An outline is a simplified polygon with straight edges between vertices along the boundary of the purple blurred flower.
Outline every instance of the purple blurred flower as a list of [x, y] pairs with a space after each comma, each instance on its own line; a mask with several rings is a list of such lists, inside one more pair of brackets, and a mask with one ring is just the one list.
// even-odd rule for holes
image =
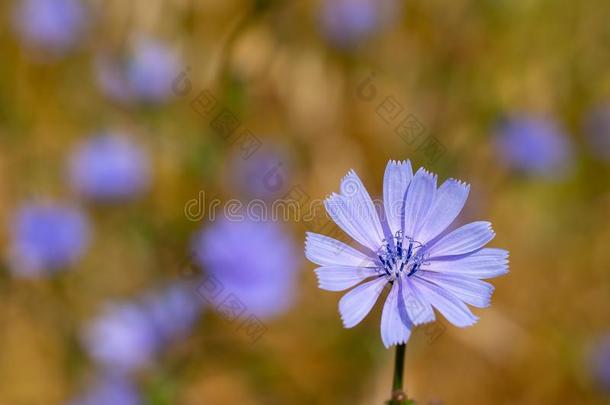
[[91, 199], [104, 201], [125, 199], [141, 193], [146, 189], [150, 182], [149, 163], [148, 155], [134, 142], [127, 137], [117, 134], [103, 134], [88, 139], [76, 148], [70, 159], [69, 172], [71, 183], [74, 189], [83, 195]]
[[144, 303], [156, 333], [162, 343], [169, 343], [185, 336], [192, 328], [200, 314], [202, 309], [201, 297], [197, 296], [192, 288], [184, 284], [175, 284], [160, 293], [150, 295]]
[[158, 104], [164, 102], [172, 96], [172, 83], [178, 74], [180, 69], [178, 56], [175, 51], [165, 44], [149, 39], [142, 39], [134, 43], [126, 59], [112, 58], [106, 55], [98, 58], [96, 65], [96, 73], [98, 82], [105, 94], [116, 101], [127, 104], [134, 103], [143, 103]]
[[339, 194], [332, 194], [325, 202], [327, 212], [339, 227], [360, 244], [363, 249], [356, 249], [332, 238], [311, 232], [307, 234], [305, 254], [309, 260], [320, 266], [316, 271], [320, 288], [331, 291], [342, 291], [355, 287], [340, 299], [339, 309], [344, 326], [348, 329], [359, 324], [371, 310], [385, 288], [391, 286], [384, 304], [381, 321], [381, 335], [385, 347], [408, 342], [413, 326], [435, 321], [434, 307], [450, 322], [459, 327], [472, 326], [478, 319], [465, 304], [481, 308], [489, 306], [494, 286], [482, 280], [508, 273], [508, 251], [484, 247], [495, 235], [489, 222], [481, 221], [470, 223], [452, 231], [447, 230], [463, 208], [469, 193], [469, 185], [451, 178], [437, 188], [437, 177], [421, 168], [413, 175], [410, 162], [397, 162], [389, 161], [385, 173], [383, 190], [385, 214], [383, 224], [367, 191], [354, 171], [350, 171], [342, 180]]
[[97, 84], [105, 96], [114, 101], [123, 104], [130, 104], [135, 102], [135, 97], [125, 76], [125, 66], [126, 62], [121, 60], [117, 60], [109, 55], [103, 54], [96, 57], [94, 63], [94, 73]]
[[595, 344], [590, 353], [589, 362], [593, 376], [598, 384], [604, 389], [610, 391], [610, 333], [601, 339]]
[[177, 56], [174, 51], [165, 45], [157, 42], [145, 40], [137, 43], [134, 50], [133, 57], [128, 66], [127, 75], [128, 81], [138, 97], [144, 100], [154, 102], [160, 102], [165, 100], [171, 93], [171, 85], [178, 73], [179, 69], [179, 64]]
[[92, 387], [86, 392], [68, 403], [68, 405], [140, 405], [142, 402], [140, 395], [135, 385], [129, 380], [119, 376], [112, 375], [108, 375], [98, 379]]
[[250, 198], [268, 200], [277, 196], [286, 191], [290, 175], [286, 155], [278, 149], [268, 149], [258, 151], [246, 160], [241, 155], [235, 156], [231, 162], [231, 171], [232, 181], [240, 191]]
[[394, 0], [323, 0], [320, 13], [320, 22], [322, 31], [329, 41], [340, 47], [349, 48], [372, 36], [382, 29], [384, 26], [393, 21], [400, 12], [400, 3]]
[[13, 272], [20, 276], [27, 277], [38, 277], [55, 272], [75, 262], [83, 253], [88, 244], [89, 238], [89, 222], [83, 213], [74, 207], [53, 203], [29, 203], [20, 208], [13, 220], [12, 229], [11, 257]]
[[569, 137], [557, 123], [551, 120], [528, 116], [515, 116], [500, 124], [496, 135], [495, 146], [502, 160], [513, 169], [530, 174], [551, 178], [558, 178], [566, 174], [572, 163], [572, 147]]
[[610, 105], [601, 105], [591, 110], [586, 117], [584, 121], [583, 128], [590, 151], [598, 158], [606, 161], [610, 161]]
[[116, 373], [124, 373], [144, 367], [152, 362], [157, 353], [167, 345], [184, 336], [193, 326], [202, 308], [200, 299], [183, 284], [173, 284], [167, 289], [149, 294], [141, 300], [134, 302], [108, 305], [104, 312], [90, 323], [84, 333], [84, 344], [92, 358], [105, 368]]
[[151, 320], [145, 310], [140, 305], [132, 303], [125, 304], [112, 304], [107, 307], [104, 312], [87, 327], [84, 337], [86, 347], [92, 358], [104, 367], [116, 373], [129, 371], [146, 365], [151, 362], [159, 344], [159, 340]]
[[228, 219], [221, 219], [201, 231], [195, 236], [193, 246], [197, 261], [208, 275], [217, 279], [227, 294], [232, 294], [244, 304], [249, 313], [261, 318], [272, 317], [286, 311], [294, 300], [295, 282], [298, 266], [294, 242], [290, 235], [277, 223], [258, 221], [246, 218], [240, 221], [232, 221]]
[[87, 13], [82, 3], [77, 0], [24, 0], [19, 2], [14, 16], [16, 29], [23, 42], [31, 49], [45, 53], [60, 56], [66, 53], [78, 44], [82, 37], [87, 21]]

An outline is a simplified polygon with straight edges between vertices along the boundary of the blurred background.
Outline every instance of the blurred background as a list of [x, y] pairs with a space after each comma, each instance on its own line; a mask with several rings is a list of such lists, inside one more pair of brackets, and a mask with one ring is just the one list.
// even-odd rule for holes
[[[491, 308], [473, 311], [482, 319], [474, 327], [459, 330], [443, 320], [416, 331], [407, 345], [406, 390], [419, 404], [610, 404], [610, 72], [610, 4], [601, 0], [557, 4], [549, 0], [479, 1], [322, 0], [314, 2], [270, 0], [151, 0], [145, 1], [13, 0], [0, 3], [0, 240], [0, 405], [88, 404], [382, 404], [389, 396], [394, 351], [384, 349], [379, 334], [380, 305], [355, 329], [343, 330], [336, 307], [341, 294], [318, 290], [313, 268], [303, 257], [304, 231], [339, 234], [319, 207], [310, 215], [312, 203], [339, 189], [339, 180], [353, 167], [374, 196], [380, 196], [384, 168], [389, 159], [408, 159], [446, 178], [455, 177], [471, 184], [470, 199], [458, 221], [491, 220], [498, 235], [490, 245], [510, 250], [510, 274], [492, 281], [496, 288]], [[208, 213], [211, 201], [271, 202], [280, 198], [297, 201], [302, 215], [278, 221], [225, 221]]]

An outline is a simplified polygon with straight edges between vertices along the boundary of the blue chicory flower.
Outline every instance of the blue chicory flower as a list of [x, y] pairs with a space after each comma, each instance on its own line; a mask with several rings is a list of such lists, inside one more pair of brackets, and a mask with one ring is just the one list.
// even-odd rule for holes
[[155, 334], [163, 344], [168, 344], [181, 338], [191, 331], [203, 308], [201, 299], [190, 286], [180, 283], [174, 283], [162, 292], [149, 295], [144, 301], [144, 305], [154, 328]]
[[75, 207], [54, 202], [45, 202], [43, 203], [28, 203], [22, 206], [15, 215], [12, 226], [12, 239], [10, 253], [13, 271], [16, 275], [24, 277], [38, 277], [54, 273], [74, 263], [83, 253], [88, 245], [90, 228], [86, 216]]
[[150, 182], [149, 158], [145, 151], [136, 143], [125, 136], [117, 133], [108, 133], [89, 138], [75, 149], [70, 159], [69, 166], [69, 174], [72, 187], [78, 192], [88, 198], [100, 201], [115, 201], [133, 197], [145, 191]]
[[192, 328], [202, 308], [201, 301], [186, 285], [176, 283], [163, 290], [148, 294], [141, 299], [131, 302], [109, 304], [102, 313], [87, 326], [83, 335], [84, 344], [91, 357], [104, 368], [115, 373], [126, 373], [146, 366], [152, 362], [159, 351], [169, 344], [182, 337]]
[[599, 387], [607, 391], [610, 391], [610, 334], [607, 334], [597, 341], [593, 346], [588, 359], [591, 372], [592, 375]]
[[200, 231], [194, 238], [193, 248], [197, 262], [206, 272], [208, 277], [214, 277], [223, 290], [223, 297], [230, 294], [243, 303], [248, 312], [260, 318], [268, 318], [284, 312], [294, 302], [295, 282], [298, 265], [296, 258], [296, 250], [293, 239], [278, 223], [246, 218], [239, 220], [223, 219]]
[[397, 162], [389, 161], [384, 177], [383, 196], [384, 214], [381, 221], [372, 200], [355, 172], [351, 170], [342, 181], [340, 194], [333, 194], [324, 202], [327, 212], [337, 225], [359, 244], [358, 249], [326, 236], [309, 232], [306, 241], [306, 258], [320, 266], [316, 271], [320, 288], [331, 291], [342, 291], [358, 285], [342, 297], [339, 303], [339, 309], [344, 326], [350, 328], [358, 324], [370, 311], [385, 287], [392, 286], [383, 307], [381, 323], [381, 336], [385, 347], [408, 342], [413, 326], [435, 321], [434, 307], [449, 321], [460, 328], [473, 325], [477, 320], [466, 304], [481, 308], [489, 305], [494, 286], [480, 279], [495, 277], [507, 273], [508, 254], [506, 250], [483, 247], [495, 236], [488, 221], [472, 222], [450, 232], [446, 230], [463, 208], [469, 192], [469, 186], [451, 178], [437, 188], [437, 177], [421, 168], [413, 175], [410, 162]]
[[101, 315], [92, 321], [87, 327], [84, 334], [84, 344], [90, 356], [105, 369], [117, 373], [124, 373], [145, 366], [151, 362], [159, 346], [159, 339], [155, 332], [154, 325], [143, 307], [135, 303], [122, 303], [120, 304], [109, 304]]
[[246, 160], [240, 155], [235, 156], [231, 162], [230, 179], [239, 191], [249, 198], [261, 199], [267, 201], [285, 193], [290, 177], [290, 167], [287, 163], [286, 154], [277, 147], [273, 147], [260, 149]]
[[39, 52], [56, 56], [63, 55], [76, 46], [82, 38], [87, 23], [87, 13], [82, 3], [78, 0], [22, 0], [16, 8], [14, 18], [17, 32], [27, 47]]
[[386, 26], [399, 14], [400, 8], [400, 3], [393, 0], [324, 0], [321, 5], [320, 18], [321, 28], [322, 32], [329, 41], [341, 48], [349, 48], [358, 44], [372, 36]]
[[498, 129], [495, 141], [496, 150], [503, 161], [513, 169], [528, 174], [537, 175], [549, 178], [559, 178], [566, 174], [572, 163], [572, 146], [569, 138], [562, 128], [552, 120], [528, 116], [515, 116], [503, 122]]
[[134, 383], [123, 376], [111, 375], [105, 375], [97, 379], [89, 390], [69, 402], [68, 405], [142, 405], [142, 399]]
[[588, 112], [584, 121], [583, 128], [586, 142], [592, 154], [601, 160], [610, 161], [610, 105], [600, 105]]
[[134, 43], [127, 58], [123, 60], [104, 56], [98, 58], [96, 64], [96, 74], [99, 85], [105, 94], [110, 98], [118, 102], [125, 104], [141, 103], [148, 104], [159, 104], [168, 100], [172, 94], [172, 83], [178, 75], [180, 67], [177, 53], [169, 46], [161, 42], [150, 39], [140, 39]]

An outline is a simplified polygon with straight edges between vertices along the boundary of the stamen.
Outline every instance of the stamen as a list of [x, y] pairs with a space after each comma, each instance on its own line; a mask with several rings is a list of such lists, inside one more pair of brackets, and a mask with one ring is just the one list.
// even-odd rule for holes
[[412, 267], [411, 271], [407, 274], [407, 277], [411, 277], [412, 275], [416, 273], [420, 266], [420, 264], [416, 264]]
[[[398, 231], [391, 242], [384, 239], [381, 246], [377, 252], [379, 263], [379, 273], [387, 278], [391, 282], [405, 275], [409, 278], [416, 273], [427, 257], [419, 253], [423, 247], [421, 243], [409, 237], [403, 237], [402, 232]], [[408, 242], [408, 247], [406, 247], [406, 242]]]

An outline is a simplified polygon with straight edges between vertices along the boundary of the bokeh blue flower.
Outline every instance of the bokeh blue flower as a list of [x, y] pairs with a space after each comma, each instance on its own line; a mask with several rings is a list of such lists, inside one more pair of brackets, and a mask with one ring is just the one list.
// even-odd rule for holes
[[203, 302], [200, 296], [197, 295], [193, 286], [182, 283], [174, 283], [169, 286], [163, 291], [150, 294], [143, 300], [143, 304], [152, 323], [155, 333], [161, 344], [169, 344], [179, 339], [184, 337], [191, 331], [203, 308]]
[[25, 46], [38, 53], [54, 56], [61, 56], [74, 48], [83, 38], [88, 19], [88, 14], [82, 2], [78, 0], [24, 0], [19, 2], [14, 12], [14, 22], [15, 28], [21, 40]]
[[90, 138], [78, 145], [71, 155], [69, 163], [69, 176], [72, 187], [80, 194], [90, 199], [100, 201], [117, 201], [137, 196], [146, 190], [150, 182], [150, 166], [149, 157], [145, 150], [133, 140], [126, 136], [119, 133], [105, 133]]
[[593, 379], [601, 389], [610, 392], [610, 334], [604, 334], [592, 345], [589, 355], [588, 361]]
[[206, 274], [217, 279], [227, 294], [232, 294], [242, 302], [249, 312], [260, 318], [269, 318], [280, 314], [288, 310], [295, 300], [295, 285], [298, 267], [296, 248], [292, 236], [278, 223], [245, 217], [241, 220], [221, 218], [196, 234], [192, 243], [196, 260]]
[[18, 276], [27, 277], [39, 277], [52, 274], [73, 264], [84, 252], [89, 243], [90, 233], [90, 226], [85, 214], [75, 207], [65, 204], [47, 201], [48, 202], [28, 202], [19, 208], [12, 220], [10, 257], [13, 273]]
[[393, 0], [325, 0], [321, 3], [320, 18], [319, 16], [322, 34], [333, 44], [341, 48], [350, 48], [373, 36], [396, 18], [400, 11], [400, 3]]
[[143, 403], [141, 396], [137, 389], [136, 385], [128, 377], [109, 374], [97, 378], [89, 389], [67, 403], [67, 405], [139, 405]]
[[152, 360], [158, 345], [159, 341], [152, 323], [148, 315], [141, 306], [133, 303], [122, 303], [120, 304], [109, 304], [101, 315], [96, 318], [88, 325], [84, 335], [84, 343], [89, 354], [101, 367], [116, 373], [124, 373], [149, 364]]
[[110, 303], [104, 309], [101, 314], [90, 322], [83, 331], [83, 343], [91, 358], [103, 369], [116, 373], [124, 374], [150, 365], [161, 350], [190, 331], [202, 310], [202, 300], [188, 286], [181, 284], [173, 284], [163, 290], [152, 292], [132, 302]]
[[99, 56], [94, 67], [98, 83], [105, 95], [114, 101], [124, 104], [160, 104], [167, 101], [172, 95], [172, 83], [179, 73], [180, 65], [180, 60], [176, 51], [168, 45], [160, 41], [148, 38], [140, 38], [133, 43], [124, 58], [116, 56], [104, 55]]
[[586, 143], [592, 155], [601, 160], [610, 161], [610, 105], [608, 104], [597, 106], [589, 111], [584, 119], [583, 128]]
[[287, 154], [278, 147], [265, 146], [245, 160], [241, 154], [232, 157], [230, 164], [230, 182], [235, 185], [235, 189], [249, 199], [257, 199], [268, 200], [283, 196], [290, 184], [291, 174], [290, 159], [288, 159]]
[[561, 126], [551, 119], [527, 115], [514, 115], [500, 123], [495, 133], [495, 150], [503, 162], [512, 169], [525, 174], [543, 177], [549, 179], [553, 178], [558, 179], [564, 177], [570, 170], [573, 158], [572, 144], [570, 138]]

